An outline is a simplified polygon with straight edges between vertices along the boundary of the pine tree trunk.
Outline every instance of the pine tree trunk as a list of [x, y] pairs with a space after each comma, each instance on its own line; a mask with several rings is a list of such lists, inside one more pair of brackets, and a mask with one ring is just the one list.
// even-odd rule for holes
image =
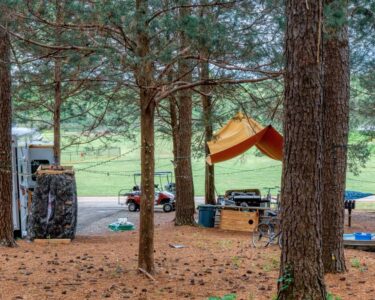
[[12, 116], [11, 101], [11, 85], [10, 62], [10, 43], [8, 33], [0, 27], [0, 121], [0, 202], [0, 246], [7, 246], [11, 247], [16, 245], [14, 240], [13, 233], [12, 206], [12, 172], [11, 149], [12, 138], [11, 137]]
[[[324, 267], [324, 271], [328, 273], [338, 273], [346, 271], [343, 242], [344, 224], [344, 196], [346, 176], [349, 111], [349, 55], [348, 30], [346, 22], [344, 25], [329, 26], [327, 21], [323, 50], [323, 60], [324, 84], [323, 93], [324, 97], [323, 110], [323, 158], [322, 181], [322, 204], [323, 208], [322, 223], [323, 251], [322, 256]], [[347, 13], [347, 6], [337, 8], [346, 15]], [[325, 0], [325, 5], [328, 5], [336, 1], [330, 0]]]
[[[191, 160], [192, 119], [192, 94], [190, 90], [183, 90], [178, 93], [178, 101], [179, 105], [178, 116], [179, 116], [178, 133], [176, 168], [176, 212], [175, 225], [195, 225], [194, 215], [195, 211], [194, 194], [193, 178]], [[191, 82], [192, 78], [191, 68], [189, 64], [186, 60], [182, 59], [179, 62], [179, 73], [182, 81]], [[181, 31], [180, 35], [181, 49], [186, 49], [189, 45], [189, 41], [185, 33]], [[187, 9], [180, 9], [180, 18], [186, 18], [188, 11]]]
[[[55, 165], [60, 165], [61, 161], [61, 134], [60, 130], [61, 124], [61, 107], [62, 103], [61, 86], [61, 72], [62, 62], [61, 57], [56, 57], [54, 61], [54, 107], [53, 120], [54, 142], [53, 148], [54, 162]], [[56, 0], [56, 23], [58, 24], [62, 23], [63, 19], [63, 14], [62, 1]], [[55, 37], [57, 46], [61, 42], [61, 28], [57, 27], [55, 31]]]
[[[178, 131], [178, 111], [177, 102], [176, 98], [172, 95], [173, 96], [169, 97], [171, 125], [172, 137], [173, 147], [173, 151], [174, 165], [176, 170], [177, 163], [177, 159], [178, 155], [177, 156], [178, 142], [179, 141], [178, 136], [179, 132]], [[176, 172], [176, 171], [177, 170], [173, 171]]]
[[54, 141], [53, 147], [54, 163], [56, 165], [60, 165], [61, 157], [61, 147], [60, 143], [61, 139], [60, 126], [61, 128], [61, 101], [62, 103], [61, 94], [61, 61], [58, 57], [55, 61], [54, 77], [55, 83], [54, 98], [55, 96], [54, 103], [53, 123]]
[[[207, 142], [212, 140], [213, 135], [212, 120], [212, 106], [210, 93], [211, 89], [209, 85], [202, 85], [201, 88], [202, 95], [201, 96], [203, 110], [203, 114], [205, 131], [205, 158], [210, 154]], [[206, 163], [205, 168], [205, 204], [216, 204], [215, 197], [214, 169], [214, 165], [210, 165]], [[209, 80], [209, 65], [207, 61], [203, 61], [201, 64], [201, 75], [200, 73], [201, 80]], [[208, 59], [207, 51], [201, 51], [204, 58]]]
[[138, 261], [138, 266], [143, 269], [152, 274], [154, 273], [154, 115], [155, 111], [154, 90], [150, 88], [152, 86], [154, 69], [150, 56], [150, 39], [148, 35], [146, 20], [148, 11], [148, 0], [136, 0], [136, 10], [137, 30], [136, 34], [137, 46], [137, 54], [140, 60], [135, 71], [135, 74], [140, 91], [141, 123], [141, 190], [140, 221], [140, 231]]
[[141, 89], [141, 147], [141, 171], [142, 175], [141, 182], [141, 189], [140, 222], [139, 259], [138, 266], [150, 273], [154, 273], [154, 105], [148, 96], [149, 91], [146, 89]]
[[322, 91], [321, 80], [322, 75], [321, 52], [321, 25], [322, 5], [321, 1], [298, 1], [288, 0], [286, 4], [287, 25], [286, 36], [286, 63], [285, 86], [284, 121], [284, 136], [281, 217], [283, 237], [280, 272], [280, 280], [278, 286], [278, 299], [303, 299], [326, 300], [326, 295], [322, 262], [321, 257], [321, 169], [322, 125]]
[[[169, 98], [170, 119], [171, 130], [172, 134], [173, 149], [174, 165], [176, 164], [177, 159], [178, 139], [178, 112], [177, 101], [176, 96], [172, 94]], [[168, 81], [171, 82], [173, 81], [173, 71], [171, 71], [168, 75]]]
[[175, 173], [176, 173], [176, 212], [175, 225], [195, 225], [194, 215], [195, 211], [194, 194], [191, 159], [191, 142], [192, 130], [191, 126], [192, 104], [190, 92], [181, 92], [179, 96], [179, 123], [178, 132], [177, 153]]

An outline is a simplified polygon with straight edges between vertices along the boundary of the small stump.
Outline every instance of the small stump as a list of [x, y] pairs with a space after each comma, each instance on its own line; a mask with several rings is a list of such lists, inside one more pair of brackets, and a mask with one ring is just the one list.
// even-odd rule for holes
[[37, 171], [37, 186], [34, 191], [28, 221], [28, 234], [31, 239], [40, 238], [58, 238], [73, 239], [75, 236], [77, 221], [77, 198], [76, 185], [73, 167], [51, 166], [40, 166]]

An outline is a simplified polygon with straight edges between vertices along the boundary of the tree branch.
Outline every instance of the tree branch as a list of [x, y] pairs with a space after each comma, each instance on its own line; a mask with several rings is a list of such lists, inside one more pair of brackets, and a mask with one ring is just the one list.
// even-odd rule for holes
[[232, 84], [255, 83], [260, 82], [272, 79], [275, 79], [281, 75], [282, 74], [274, 74], [276, 75], [271, 75], [266, 77], [250, 79], [211, 79], [198, 81], [190, 83], [182, 82], [177, 82], [177, 84], [180, 83], [182, 84], [169, 90], [163, 90], [155, 97], [155, 101], [158, 103], [159, 102], [163, 99], [175, 93], [175, 92], [187, 89], [190, 89], [197, 86], [206, 85], [219, 85], [228, 84], [232, 85]]
[[163, 9], [158, 11], [151, 16], [146, 22], [146, 24], [148, 24], [154, 19], [160, 15], [167, 12], [180, 9], [187, 8], [200, 8], [204, 7], [221, 6], [227, 6], [238, 3], [239, 3], [245, 0], [233, 0], [235, 1], [224, 2], [220, 2], [216, 1], [211, 3], [201, 4], [181, 5], [176, 6], [168, 8]]
[[34, 40], [28, 39], [16, 33], [11, 31], [5, 27], [1, 25], [0, 26], [1, 28], [5, 30], [11, 35], [21, 40], [26, 42], [43, 48], [57, 50], [67, 50], [86, 51], [93, 51], [97, 50], [96, 48], [84, 47], [72, 45], [67, 46], [63, 45], [53, 45], [43, 44]]

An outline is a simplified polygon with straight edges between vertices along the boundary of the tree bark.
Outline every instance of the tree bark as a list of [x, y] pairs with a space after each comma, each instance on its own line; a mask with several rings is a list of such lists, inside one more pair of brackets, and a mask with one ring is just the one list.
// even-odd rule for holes
[[150, 57], [150, 40], [147, 29], [146, 19], [148, 11], [148, 0], [136, 0], [136, 28], [137, 54], [140, 60], [135, 71], [136, 78], [140, 91], [141, 123], [141, 190], [140, 221], [140, 231], [138, 261], [138, 266], [151, 274], [154, 274], [154, 115], [155, 111], [154, 90], [150, 88], [153, 82], [154, 67]]
[[149, 98], [145, 89], [141, 93], [141, 147], [141, 171], [142, 175], [141, 182], [141, 189], [140, 222], [139, 258], [138, 264], [140, 268], [144, 269], [152, 275], [154, 272], [154, 103], [147, 101]]
[[6, 246], [11, 247], [16, 245], [13, 235], [12, 204], [12, 172], [11, 149], [12, 138], [11, 135], [12, 117], [11, 98], [11, 84], [10, 61], [10, 42], [8, 34], [4, 29], [0, 28], [0, 121], [1, 119], [0, 126], [0, 246]]
[[[322, 181], [322, 205], [323, 209], [322, 222], [322, 228], [323, 248], [322, 257], [325, 273], [340, 273], [346, 271], [343, 241], [344, 225], [344, 196], [346, 176], [348, 136], [349, 128], [348, 124], [349, 120], [349, 84], [350, 80], [349, 67], [349, 47], [347, 22], [343, 25], [329, 26], [329, 19], [325, 27], [325, 35], [323, 47], [323, 61], [324, 83], [323, 94], [324, 98], [323, 109], [323, 158]], [[341, 10], [346, 17], [347, 11], [347, 2], [345, 7], [332, 7], [333, 10]], [[334, 5], [335, 0], [324, 0], [325, 5]]]
[[[201, 88], [202, 95], [201, 96], [203, 110], [203, 114], [205, 131], [205, 136], [204, 140], [205, 144], [205, 158], [210, 154], [207, 142], [212, 140], [213, 135], [212, 120], [212, 107], [211, 96], [208, 94], [212, 91], [209, 85], [202, 85]], [[206, 163], [205, 168], [205, 204], [216, 204], [215, 196], [214, 169], [214, 164], [210, 165]], [[203, 61], [201, 64], [201, 75], [200, 73], [201, 80], [209, 80], [209, 65], [207, 61]], [[202, 50], [201, 53], [204, 58], [208, 58], [208, 50]]]
[[280, 273], [280, 278], [278, 286], [278, 299], [308, 299], [321, 300], [326, 299], [326, 295], [322, 262], [321, 257], [321, 161], [322, 139], [322, 92], [321, 35], [322, 1], [299, 1], [287, 0], [286, 5], [287, 26], [286, 33], [286, 61], [285, 84], [283, 170], [281, 198], [281, 218], [283, 234]]
[[[169, 102], [170, 121], [172, 136], [173, 148], [174, 166], [176, 166], [177, 157], [178, 143], [178, 133], [179, 135], [178, 128], [178, 108], [176, 96], [173, 94], [168, 98]], [[173, 71], [169, 71], [168, 78], [169, 82], [172, 82], [173, 80], [174, 75]]]
[[[53, 119], [54, 141], [53, 147], [54, 163], [56, 165], [60, 165], [61, 159], [61, 107], [62, 103], [61, 86], [61, 72], [62, 62], [61, 57], [56, 57], [54, 61], [54, 108]], [[63, 12], [62, 1], [56, 0], [56, 23], [59, 24], [63, 22]], [[61, 40], [61, 28], [56, 26], [55, 34], [56, 44], [59, 45]]]
[[[176, 176], [176, 212], [175, 225], [195, 225], [194, 215], [195, 211], [194, 194], [193, 178], [191, 160], [192, 119], [192, 95], [191, 91], [187, 89], [179, 92], [177, 96], [179, 105], [178, 106], [178, 129], [177, 156], [175, 160], [176, 166], [175, 170]], [[179, 62], [179, 73], [182, 81], [187, 82], [192, 82], [192, 75], [191, 68], [187, 60], [181, 59]], [[184, 31], [180, 31], [180, 37], [181, 49], [186, 49], [189, 45], [189, 41]], [[183, 7], [180, 11], [180, 17], [185, 19], [189, 11], [189, 10]]]
[[[170, 122], [172, 135], [173, 149], [173, 161], [175, 180], [175, 185], [176, 183], [178, 178], [176, 173], [177, 171], [178, 149], [179, 138], [178, 121], [178, 109], [177, 100], [174, 94], [169, 97], [170, 117]], [[173, 77], [170, 73], [169, 78], [170, 82], [172, 82], [173, 78]]]
[[179, 141], [178, 136], [179, 132], [178, 131], [178, 110], [176, 97], [173, 95], [169, 97], [170, 110], [171, 126], [172, 135], [173, 149], [174, 165], [176, 169], [178, 154], [177, 156], [178, 144]]

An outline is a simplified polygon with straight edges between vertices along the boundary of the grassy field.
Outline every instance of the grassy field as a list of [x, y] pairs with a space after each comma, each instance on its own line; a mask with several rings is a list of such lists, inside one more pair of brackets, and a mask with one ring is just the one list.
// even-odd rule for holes
[[[121, 188], [131, 188], [134, 184], [133, 173], [140, 172], [140, 153], [139, 144], [124, 140], [124, 141], [111, 144], [114, 149], [102, 151], [102, 153], [88, 149], [88, 146], [74, 147], [64, 150], [62, 156], [63, 165], [74, 165], [76, 171], [78, 191], [79, 196], [115, 196]], [[240, 157], [215, 165], [216, 181], [216, 189], [218, 194], [223, 194], [227, 189], [238, 188], [259, 188], [265, 193], [265, 187], [281, 186], [281, 162], [270, 159], [264, 156], [256, 156], [252, 150]], [[375, 154], [358, 177], [348, 172], [347, 181], [347, 190], [375, 193]], [[155, 160], [156, 158], [156, 171], [173, 171], [172, 156], [172, 146], [169, 141], [158, 139], [156, 143]], [[204, 171], [205, 161], [203, 157], [193, 160], [193, 167], [195, 194], [199, 196], [204, 194]], [[94, 142], [89, 146], [96, 148], [100, 146], [100, 142]], [[45, 134], [50, 139], [50, 133]], [[273, 193], [277, 192], [276, 188]]]
[[355, 209], [357, 210], [374, 211], [375, 211], [375, 203], [371, 203], [358, 201], [357, 200]]

